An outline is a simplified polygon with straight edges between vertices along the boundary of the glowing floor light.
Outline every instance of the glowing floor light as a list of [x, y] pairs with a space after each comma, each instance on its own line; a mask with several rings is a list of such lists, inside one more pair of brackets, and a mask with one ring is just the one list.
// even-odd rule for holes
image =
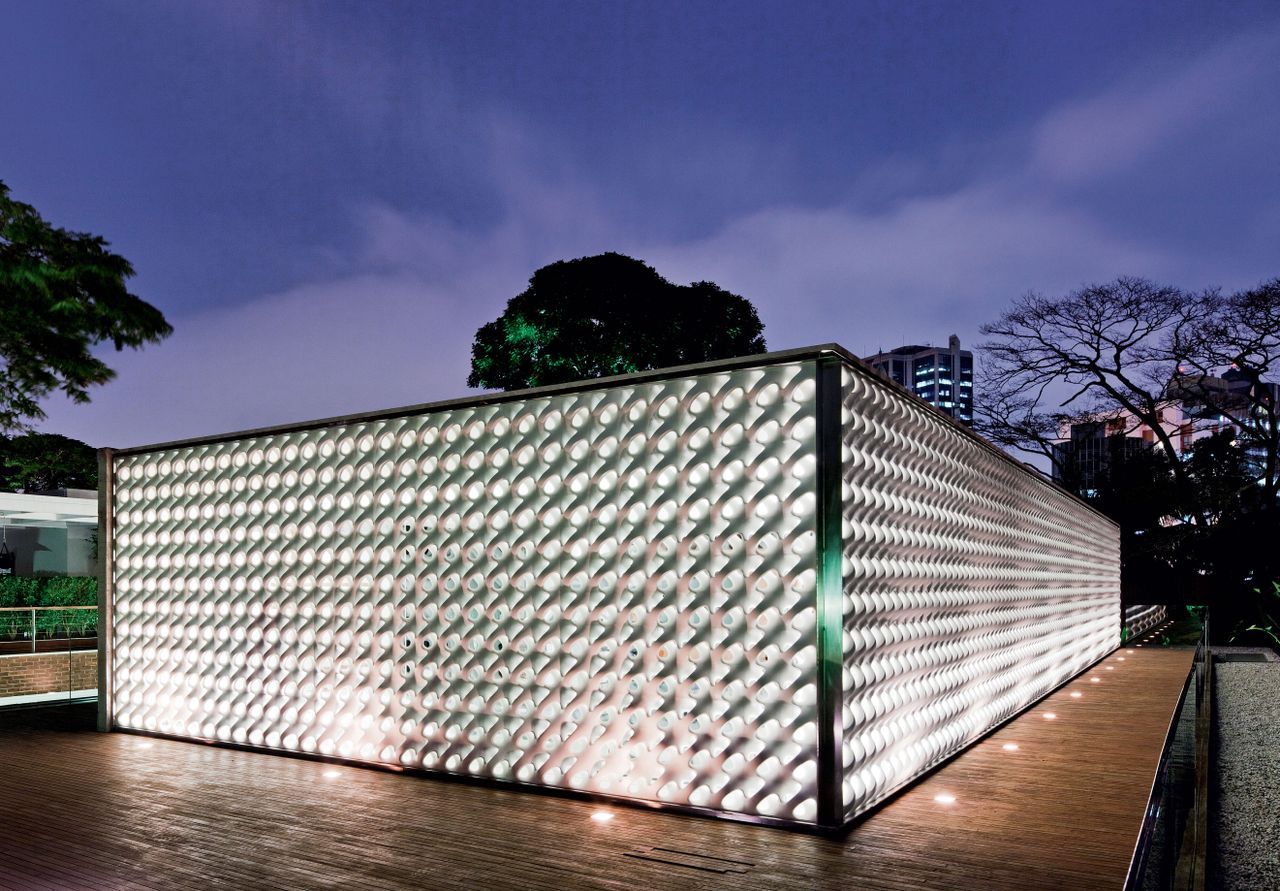
[[943, 793], [935, 796], [934, 799], [938, 804], [949, 805], [955, 803], [956, 799], [954, 795]]
[[604, 811], [597, 811], [590, 816], [592, 820], [599, 823], [608, 823], [614, 819], [614, 815], [612, 812]]
[[1009, 751], [1017, 751], [1019, 748], [1018, 744], [1014, 743], [1007, 743], [1002, 746], [1002, 750]]
[[1056, 713], [1050, 712], [1046, 712], [1043, 716], [1045, 720], [1049, 720], [1051, 721], [1056, 719], [1057, 717]]

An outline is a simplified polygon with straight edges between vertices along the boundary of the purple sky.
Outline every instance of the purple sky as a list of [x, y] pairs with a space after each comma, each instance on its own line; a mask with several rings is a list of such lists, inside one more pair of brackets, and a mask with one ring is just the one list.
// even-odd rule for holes
[[1245, 287], [1280, 274], [1280, 5], [1269, 3], [863, 3], [859, 4], [549, 3], [30, 3], [0, 0], [0, 54], [7, 72], [0, 90], [0, 180], [59, 225], [101, 233], [139, 269], [132, 290], [165, 310], [177, 333], [162, 345], [113, 357], [120, 376], [82, 407], [51, 399], [43, 429], [117, 447], [464, 395], [471, 337], [546, 262], [614, 249], [644, 259], [674, 282], [708, 278], [756, 303], [772, 349], [836, 340], [860, 355], [908, 342], [976, 341], [978, 325], [1028, 289], [1055, 292], [1129, 273], [1189, 287]]

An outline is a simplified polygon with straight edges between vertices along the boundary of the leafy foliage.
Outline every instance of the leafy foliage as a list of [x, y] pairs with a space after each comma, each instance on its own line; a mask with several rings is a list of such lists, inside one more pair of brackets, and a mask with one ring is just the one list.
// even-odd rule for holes
[[502, 316], [477, 330], [467, 386], [511, 390], [764, 352], [763, 327], [751, 302], [706, 281], [683, 286], [670, 283], [644, 262], [612, 252], [596, 256], [557, 262], [536, 270], [526, 290], [510, 300]]
[[30, 433], [12, 438], [0, 437], [0, 491], [16, 491], [20, 489], [27, 492], [66, 488], [96, 489], [98, 480], [97, 453], [93, 448], [80, 441], [56, 434]]
[[0, 430], [22, 430], [28, 420], [44, 418], [39, 400], [57, 390], [77, 402], [89, 401], [89, 388], [110, 381], [115, 372], [91, 350], [99, 343], [110, 341], [117, 351], [159, 341], [173, 331], [159, 310], [127, 291], [126, 282], [135, 272], [126, 259], [110, 251], [102, 237], [64, 230], [47, 223], [32, 206], [11, 199], [8, 188], [0, 181]]
[[39, 577], [0, 576], [0, 607], [97, 606], [98, 588], [97, 579], [91, 576], [76, 577], [62, 576]]
[[[35, 622], [37, 635], [63, 635], [69, 632], [75, 635], [90, 633], [96, 625], [97, 613], [91, 610], [73, 608], [98, 605], [98, 579], [91, 577], [54, 577], [40, 578], [9, 576], [0, 576], [0, 607], [66, 607], [66, 610], [44, 610], [37, 613]], [[0, 639], [8, 638], [29, 637], [31, 626], [31, 613], [13, 612], [0, 612]]]

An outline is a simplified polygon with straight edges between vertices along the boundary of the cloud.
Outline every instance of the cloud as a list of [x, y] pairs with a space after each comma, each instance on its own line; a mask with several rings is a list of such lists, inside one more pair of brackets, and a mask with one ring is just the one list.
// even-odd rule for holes
[[1128, 169], [1145, 157], [1194, 128], [1240, 110], [1241, 100], [1261, 81], [1275, 89], [1276, 59], [1280, 54], [1280, 33], [1272, 31], [1245, 35], [1229, 41], [1179, 67], [1168, 66], [1155, 77], [1144, 70], [1098, 94], [1051, 111], [1035, 128], [1033, 135], [1033, 170], [1055, 180], [1080, 181]]
[[[1248, 82], [1256, 88], [1270, 62], [1255, 55], [1268, 38], [1250, 38], [1216, 49], [1165, 78], [1133, 78], [1104, 93], [1057, 108], [1017, 132], [992, 135], [993, 163], [963, 165], [952, 183], [939, 176], [937, 159], [893, 157], [866, 171], [850, 194], [833, 196], [824, 206], [777, 202], [736, 213], [697, 237], [639, 227], [608, 186], [584, 178], [555, 139], [511, 115], [484, 111], [474, 161], [501, 200], [501, 214], [485, 225], [463, 225], [442, 215], [371, 200], [349, 210], [361, 236], [340, 265], [358, 272], [173, 320], [177, 334], [164, 345], [112, 358], [121, 375], [84, 407], [52, 402], [46, 427], [99, 444], [128, 445], [454, 397], [464, 394], [472, 334], [524, 286], [533, 269], [555, 260], [615, 250], [645, 259], [673, 282], [709, 279], [752, 300], [760, 310], [771, 349], [835, 340], [861, 354], [904, 341], [942, 341], [953, 331], [967, 341], [1012, 298], [1032, 289], [1053, 293], [1128, 273], [1178, 282], [1193, 268], [1198, 280], [1231, 282], [1227, 273], [1244, 267], [1204, 249], [1189, 258], [1152, 227], [1128, 232], [1074, 193], [1081, 181], [1136, 165], [1149, 150], [1184, 139], [1222, 110], [1212, 98]], [[1274, 214], [1257, 216], [1256, 225], [1276, 227]]]
[[371, 410], [450, 397], [463, 392], [470, 346], [469, 332], [481, 323], [482, 309], [468, 302], [466, 293], [443, 292], [404, 275], [372, 275], [301, 287], [233, 308], [174, 319], [175, 334], [161, 345], [108, 357], [119, 373], [116, 380], [93, 394], [93, 402], [85, 407], [52, 400], [44, 429], [61, 431], [96, 445], [125, 446]]
[[981, 183], [943, 195], [905, 200], [878, 214], [845, 207], [816, 210], [793, 208], [763, 211], [734, 222], [710, 238], [685, 245], [654, 245], [644, 252], [668, 276], [680, 280], [705, 276], [753, 300], [761, 308], [771, 348], [835, 340], [858, 352], [870, 352], [894, 338], [941, 341], [955, 329], [970, 337], [996, 307], [1030, 289], [1059, 290], [1078, 286], [1086, 280], [1109, 278], [1124, 270], [1147, 270], [1167, 264], [1160, 250], [1116, 234], [1083, 213], [1063, 209], [1000, 183]]

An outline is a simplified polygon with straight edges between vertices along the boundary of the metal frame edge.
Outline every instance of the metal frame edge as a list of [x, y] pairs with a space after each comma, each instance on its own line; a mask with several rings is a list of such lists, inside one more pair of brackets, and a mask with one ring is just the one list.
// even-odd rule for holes
[[101, 733], [113, 730], [114, 716], [112, 660], [113, 617], [112, 610], [113, 598], [114, 516], [113, 512], [114, 492], [114, 454], [112, 448], [101, 448], [98, 453], [99, 484], [98, 489], [98, 682], [97, 728]]
[[843, 738], [843, 538], [841, 430], [841, 363], [834, 357], [822, 357], [815, 362], [817, 490], [817, 566], [816, 605], [818, 726], [817, 731], [818, 825], [827, 829], [838, 829], [844, 821], [842, 748]]

